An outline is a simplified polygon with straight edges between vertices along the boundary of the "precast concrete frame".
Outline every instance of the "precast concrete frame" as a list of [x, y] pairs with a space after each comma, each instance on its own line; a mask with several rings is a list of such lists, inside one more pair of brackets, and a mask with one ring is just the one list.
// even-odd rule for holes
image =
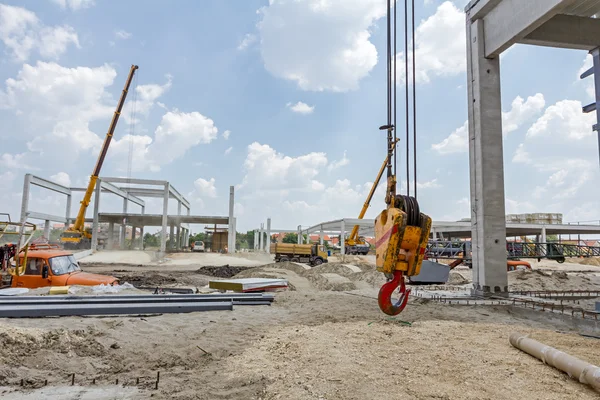
[[357, 224], [359, 227], [359, 231], [362, 236], [375, 236], [374, 229], [374, 219], [343, 218], [314, 225], [306, 229], [302, 229], [300, 225], [298, 228], [298, 244], [302, 243], [304, 239], [302, 235], [307, 234], [307, 241], [310, 234], [311, 233], [319, 232], [320, 244], [323, 244], [325, 234], [339, 234], [341, 238], [340, 245], [340, 254], [345, 255], [345, 245], [346, 233], [350, 232]]
[[[86, 188], [71, 188], [31, 174], [25, 174], [22, 197], [21, 212], [20, 218], [21, 222], [31, 219], [44, 220], [44, 231], [43, 235], [48, 241], [50, 234], [50, 221], [62, 223], [67, 226], [76, 220], [70, 216], [72, 204], [73, 192], [84, 192]], [[65, 195], [67, 198], [64, 215], [56, 215], [40, 213], [29, 209], [30, 191], [32, 185], [37, 186], [43, 189], [47, 189], [57, 193]], [[94, 218], [86, 218], [84, 222], [91, 222], [94, 224], [92, 242], [97, 241], [98, 212], [100, 193], [111, 193], [123, 198], [124, 203], [131, 202], [140, 206], [144, 214], [145, 202], [136, 196], [130, 195], [99, 177], [95, 191]]]
[[[109, 223], [108, 246], [113, 247], [114, 224], [121, 224], [120, 247], [124, 249], [126, 227], [128, 220], [132, 225], [132, 243], [135, 238], [136, 230], [139, 226], [143, 239], [144, 226], [162, 226], [160, 250], [163, 254], [166, 250], [167, 226], [170, 226], [170, 238], [177, 237], [176, 241], [172, 243], [172, 249], [180, 249], [187, 246], [189, 239], [189, 223], [228, 225], [229, 233], [228, 252], [235, 253], [235, 233], [236, 223], [233, 215], [234, 207], [234, 187], [230, 187], [229, 216], [198, 216], [190, 215], [190, 202], [167, 181], [106, 177], [99, 177], [96, 184], [94, 201], [93, 218], [86, 218], [84, 222], [92, 222], [93, 226], [92, 240], [91, 247], [94, 252], [98, 247], [98, 223]], [[31, 174], [25, 174], [21, 211], [21, 222], [30, 219], [39, 219], [45, 221], [44, 237], [49, 238], [50, 221], [59, 222], [69, 225], [75, 219], [70, 217], [73, 192], [84, 192], [86, 188], [70, 188]], [[64, 216], [45, 214], [29, 210], [30, 188], [32, 184], [67, 196], [67, 202]], [[115, 194], [123, 198], [123, 213], [98, 213], [101, 200], [101, 193], [110, 193]], [[145, 202], [139, 197], [154, 197], [163, 199], [163, 214], [145, 214]], [[168, 202], [170, 198], [178, 201], [177, 215], [168, 215]], [[141, 206], [141, 214], [137, 214], [128, 212], [128, 202]], [[136, 185], [158, 186], [159, 188], [130, 187], [131, 184]], [[125, 187], [117, 187], [114, 183], [128, 185]], [[186, 208], [186, 214], [181, 215], [182, 207]]]
[[[519, 43], [543, 46], [593, 51], [600, 46], [600, 20], [591, 17], [600, 12], [600, 0], [473, 0], [465, 7], [466, 19], [469, 142], [471, 209], [471, 235], [473, 243], [473, 292], [477, 295], [508, 295], [508, 284], [506, 262], [506, 233], [501, 98], [500, 54], [515, 44]], [[596, 75], [596, 92], [600, 97], [600, 76]]]

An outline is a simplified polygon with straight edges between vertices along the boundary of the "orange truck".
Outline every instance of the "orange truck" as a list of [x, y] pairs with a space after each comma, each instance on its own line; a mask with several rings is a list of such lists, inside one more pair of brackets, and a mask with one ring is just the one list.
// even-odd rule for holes
[[118, 278], [110, 276], [88, 273], [82, 271], [77, 261], [71, 252], [60, 249], [58, 246], [46, 245], [31, 245], [28, 251], [19, 253], [19, 267], [12, 267], [7, 269], [9, 273], [3, 275], [3, 286], [30, 288], [30, 289], [42, 287], [75, 285], [94, 286], [102, 284], [109, 285], [119, 284]]

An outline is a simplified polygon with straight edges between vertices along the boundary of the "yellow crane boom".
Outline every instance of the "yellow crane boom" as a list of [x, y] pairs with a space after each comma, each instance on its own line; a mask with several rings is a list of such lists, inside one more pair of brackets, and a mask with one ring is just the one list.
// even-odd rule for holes
[[[387, 155], [380, 169], [375, 181], [365, 202], [359, 214], [358, 219], [363, 219], [369, 206], [372, 199], [388, 163], [388, 156]], [[347, 241], [348, 245], [352, 246], [359, 243], [358, 231], [359, 233], [359, 226], [355, 225], [352, 230], [350, 235]], [[396, 145], [396, 143], [400, 140], [396, 139], [396, 141], [392, 142], [391, 149], [390, 151], [393, 151]]]
[[114, 114], [103, 144], [102, 148], [85, 193], [74, 224], [61, 235], [61, 242], [67, 247], [81, 248], [86, 246], [91, 238], [91, 234], [85, 231], [84, 226], [86, 210], [89, 205], [99, 175], [122, 110], [127, 94], [135, 73], [138, 68], [138, 65], [132, 65], [118, 104]]

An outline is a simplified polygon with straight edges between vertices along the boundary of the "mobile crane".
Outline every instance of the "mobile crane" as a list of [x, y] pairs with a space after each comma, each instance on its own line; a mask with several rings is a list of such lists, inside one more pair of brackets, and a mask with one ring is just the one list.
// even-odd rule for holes
[[136, 70], [138, 69], [138, 65], [132, 65], [119, 102], [115, 111], [103, 144], [102, 148], [85, 193], [76, 219], [73, 225], [66, 230], [61, 236], [61, 241], [65, 249], [83, 249], [90, 248], [92, 235], [91, 230], [85, 228], [84, 224], [86, 211], [91, 199], [98, 178], [117, 124], [119, 117]]
[[[359, 226], [355, 224], [346, 242], [348, 247], [347, 254], [367, 254], [370, 248], [364, 237], [358, 235], [359, 231]], [[370, 191], [357, 219], [363, 219], [381, 179], [382, 176], [386, 168], [388, 161], [387, 155], [381, 167]], [[392, 152], [399, 140], [397, 139], [392, 142]]]

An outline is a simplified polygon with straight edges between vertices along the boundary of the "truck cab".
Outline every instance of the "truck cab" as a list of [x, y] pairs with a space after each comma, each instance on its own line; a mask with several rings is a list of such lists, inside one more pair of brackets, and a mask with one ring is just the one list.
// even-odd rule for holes
[[[10, 281], [10, 287], [35, 288], [53, 286], [82, 285], [87, 286], [94, 286], [102, 284], [109, 285], [119, 284], [118, 278], [110, 276], [88, 273], [82, 271], [77, 261], [71, 252], [58, 249], [51, 248], [47, 249], [36, 249], [28, 251], [25, 261], [25, 267], [18, 276], [13, 268], [11, 274], [6, 276]], [[25, 255], [22, 252], [19, 256], [19, 265], [23, 265]]]

